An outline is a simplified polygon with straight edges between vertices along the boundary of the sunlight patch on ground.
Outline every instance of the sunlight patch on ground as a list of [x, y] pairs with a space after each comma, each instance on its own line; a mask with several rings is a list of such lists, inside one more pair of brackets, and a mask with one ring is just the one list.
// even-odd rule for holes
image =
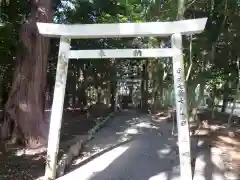
[[203, 155], [199, 155], [198, 160], [197, 158], [198, 162], [196, 163], [197, 165], [197, 167], [195, 167], [195, 172], [201, 172], [201, 170], [205, 168], [207, 164], [207, 162], [205, 160], [205, 156]]
[[141, 132], [138, 132], [142, 129], [140, 128], [155, 129], [159, 129], [159, 127], [155, 126], [150, 123], [146, 122], [142, 122], [138, 123], [134, 125], [133, 125], [125, 130], [124, 133], [129, 134], [138, 134]]
[[224, 136], [219, 135], [217, 138], [222, 141], [226, 143], [232, 144], [230, 145], [232, 146], [240, 146], [240, 141], [239, 141], [236, 139], [230, 137]]
[[38, 147], [40, 148], [32, 149], [17, 149], [14, 154], [16, 156], [31, 156], [43, 153], [47, 151], [47, 148], [45, 147]]
[[130, 128], [126, 130], [125, 133], [130, 134], [138, 134], [140, 132], [135, 128]]
[[115, 147], [116, 148], [117, 146], [123, 144], [121, 143], [126, 143], [130, 141], [133, 138], [130, 136], [125, 135], [127, 136], [121, 136], [116, 142], [112, 143], [105, 144], [104, 146], [100, 146], [96, 145], [94, 147], [93, 145], [92, 152], [88, 152], [84, 154], [84, 156], [78, 159], [74, 160], [72, 164], [75, 166], [76, 166], [81, 163], [88, 159], [89, 158], [94, 156], [98, 154], [99, 153], [106, 151], [109, 151]]
[[116, 148], [89, 162], [88, 164], [84, 165], [77, 169], [57, 179], [58, 180], [63, 180], [78, 179], [80, 176], [82, 180], [86, 180], [91, 178], [95, 174], [106, 169], [111, 163], [126, 151], [129, 147], [130, 146], [122, 146]]
[[220, 155], [217, 149], [215, 150], [210, 150], [212, 151], [211, 154], [210, 156], [206, 156], [206, 154], [199, 155], [196, 160], [196, 164], [194, 174], [194, 180], [203, 180], [207, 179], [216, 180], [224, 180], [224, 165], [219, 155]]
[[142, 128], [146, 128], [157, 129], [160, 127], [155, 126], [150, 123], [144, 122], [142, 122], [138, 124], [135, 126]]
[[169, 154], [171, 154], [169, 153], [173, 150], [169, 147], [165, 147], [167, 148], [161, 149], [158, 151], [158, 155], [161, 157], [163, 157]]
[[204, 145], [204, 141], [203, 140], [199, 140], [198, 143], [199, 148], [200, 147]]

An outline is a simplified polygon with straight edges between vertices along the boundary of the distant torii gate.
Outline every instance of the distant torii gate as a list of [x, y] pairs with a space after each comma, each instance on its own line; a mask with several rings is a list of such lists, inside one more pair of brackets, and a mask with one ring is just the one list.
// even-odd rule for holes
[[[119, 87], [121, 87], [123, 83], [130, 83], [128, 82], [135, 83], [141, 83], [142, 79], [118, 79], [117, 82], [117, 88], [115, 94], [115, 110], [116, 112], [118, 108], [117, 107], [119, 102], [118, 101], [119, 91]], [[125, 85], [128, 87], [131, 85], [127, 84]]]
[[[184, 64], [182, 50], [182, 35], [187, 35], [201, 33], [204, 29], [206, 24], [207, 18], [199, 18], [201, 19], [196, 19], [168, 22], [157, 22], [135, 23], [91, 24], [75, 24], [69, 25], [45, 23], [37, 23], [40, 35], [41, 34], [48, 37], [60, 37], [59, 51], [56, 75], [56, 78], [50, 125], [48, 144], [47, 161], [45, 177], [51, 179], [55, 179], [57, 158], [59, 147], [59, 140], [62, 121], [62, 116], [68, 66], [69, 59], [87, 59], [116, 58], [128, 58], [173, 57], [173, 65], [174, 85], [176, 104], [178, 128], [178, 134], [181, 180], [192, 180], [192, 173], [190, 148], [189, 127], [187, 117], [187, 107], [184, 68]], [[171, 40], [172, 48], [138, 49], [117, 49], [95, 50], [70, 50], [70, 43], [71, 39], [96, 38], [132, 37], [133, 37], [139, 37], [164, 36], [171, 36]]]

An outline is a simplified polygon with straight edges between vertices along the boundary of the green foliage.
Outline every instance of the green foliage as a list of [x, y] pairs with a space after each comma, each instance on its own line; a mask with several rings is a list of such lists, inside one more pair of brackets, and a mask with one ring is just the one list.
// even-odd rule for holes
[[[211, 1], [200, 1], [190, 0], [185, 2], [185, 19], [205, 17], [208, 17], [206, 29], [203, 33], [192, 37], [192, 46], [190, 49], [190, 37], [184, 37], [183, 43], [184, 47], [185, 73], [191, 66], [190, 77], [187, 85], [192, 85], [204, 81], [210, 87], [230, 81], [233, 85], [238, 80], [238, 71], [236, 68], [236, 62], [239, 55], [238, 47], [240, 40], [239, 36], [240, 28], [239, 18], [240, 14], [240, 1], [215, 0]], [[152, 0], [116, 0], [112, 1], [88, 0], [65, 0], [67, 1], [54, 0], [53, 3], [55, 22], [60, 23], [106, 23], [129, 22], [162, 21], [169, 21], [177, 19], [178, 1], [174, 0], [166, 0], [162, 1]], [[1, 11], [1, 21], [6, 25], [0, 28], [0, 52], [1, 58], [0, 65], [3, 69], [1, 77], [5, 77], [5, 73], [13, 73], [5, 69], [12, 67], [17, 51], [22, 51], [22, 46], [19, 42], [19, 29], [21, 25], [26, 19], [30, 12], [31, 1], [23, 1], [18, 0], [14, 1], [2, 2]], [[127, 59], [125, 60], [120, 59], [115, 61], [106, 58], [106, 60], [77, 60], [72, 62], [77, 68], [86, 69], [87, 76], [95, 82], [99, 84], [116, 79], [111, 72], [115, 71], [118, 78], [128, 77], [135, 78], [140, 78], [141, 66], [146, 60]], [[145, 48], [149, 47], [154, 48], [159, 47], [159, 45], [168, 46], [169, 42], [169, 38], [116, 38], [112, 39], [100, 39], [72, 40], [72, 49], [92, 49], [115, 48]], [[172, 70], [171, 59], [170, 58], [159, 61], [159, 59], [149, 59], [148, 74], [153, 87], [156, 83], [163, 87], [169, 87], [172, 83]], [[58, 46], [58, 41], [53, 40], [51, 44], [49, 71], [48, 77], [54, 78]], [[116, 66], [112, 65], [116, 62]]]
[[[239, 20], [239, 13], [240, 1], [228, 1], [224, 0], [204, 1], [198, 1], [192, 0], [190, 1], [185, 1], [185, 11], [184, 15], [186, 19], [193, 18], [208, 17], [206, 29], [204, 33], [192, 36], [192, 45], [190, 53], [190, 37], [185, 37], [183, 42], [184, 48], [185, 69], [186, 74], [191, 66], [189, 83], [187, 84], [192, 85], [204, 81], [210, 86], [224, 83], [228, 74], [231, 72], [231, 77], [229, 81], [236, 82], [237, 75], [236, 64], [237, 55], [239, 57], [238, 48], [240, 27]], [[129, 22], [160, 21], [168, 21], [175, 20], [177, 16], [178, 1], [168, 0], [161, 1], [149, 0], [121, 0], [109, 1], [87, 0], [77, 0], [72, 2], [75, 8], [64, 8], [63, 12], [67, 23], [106, 23]], [[162, 44], [165, 46], [169, 43], [169, 39], [151, 38], [128, 38], [122, 39], [117, 38], [113, 39], [89, 40], [82, 40], [77, 42], [73, 42], [73, 47], [77, 49], [123, 48], [130, 48], [139, 47], [143, 48], [150, 47], [155, 48]], [[171, 59], [165, 59], [160, 61], [157, 59], [150, 59], [149, 67], [149, 73], [152, 82], [158, 83], [162, 86], [167, 87], [172, 84], [172, 70]], [[118, 78], [123, 77], [140, 77], [141, 65], [141, 61], [132, 59], [130, 60], [117, 60], [117, 72]], [[108, 68], [112, 68], [110, 60], [99, 61], [95, 60], [85, 61], [85, 60], [80, 63], [82, 67], [87, 63], [92, 73], [100, 73], [106, 80], [112, 76], [109, 77], [106, 72]]]

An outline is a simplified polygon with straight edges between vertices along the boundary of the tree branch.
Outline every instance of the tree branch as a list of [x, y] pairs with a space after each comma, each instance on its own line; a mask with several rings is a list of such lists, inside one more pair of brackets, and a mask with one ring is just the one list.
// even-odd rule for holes
[[197, 0], [194, 0], [186, 6], [186, 9], [190, 8], [196, 1], [197, 3]]

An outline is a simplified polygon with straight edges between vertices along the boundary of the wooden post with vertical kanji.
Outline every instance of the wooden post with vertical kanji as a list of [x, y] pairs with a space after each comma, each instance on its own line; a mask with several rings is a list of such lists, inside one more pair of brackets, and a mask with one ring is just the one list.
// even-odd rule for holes
[[180, 161], [180, 168], [181, 180], [192, 180], [192, 179], [191, 156], [189, 130], [188, 120], [187, 105], [186, 87], [185, 82], [184, 63], [183, 59], [182, 46], [182, 35], [179, 33], [172, 35], [171, 40], [172, 47], [173, 49], [177, 49], [181, 52], [178, 54], [173, 55], [172, 60], [173, 65], [174, 87], [175, 97], [177, 118], [178, 136], [179, 157]]

